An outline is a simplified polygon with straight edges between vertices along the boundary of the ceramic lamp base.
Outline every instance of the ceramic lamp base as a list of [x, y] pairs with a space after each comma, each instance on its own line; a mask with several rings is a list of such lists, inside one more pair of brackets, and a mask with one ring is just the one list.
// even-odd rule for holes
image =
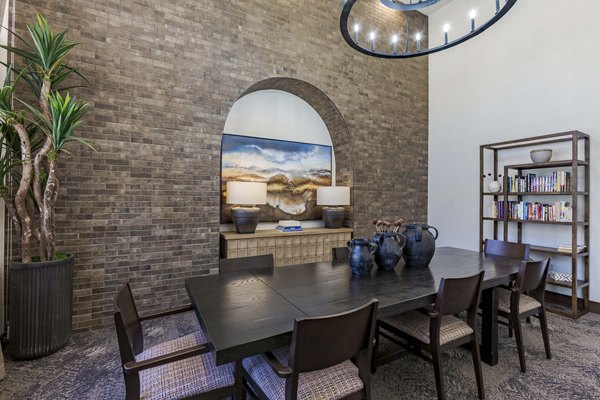
[[244, 234], [254, 233], [258, 224], [260, 215], [260, 209], [256, 207], [234, 207], [231, 211], [231, 215], [234, 225], [236, 229], [237, 233]]
[[324, 228], [334, 229], [341, 228], [343, 225], [345, 211], [343, 207], [322, 207], [322, 217], [324, 224]]

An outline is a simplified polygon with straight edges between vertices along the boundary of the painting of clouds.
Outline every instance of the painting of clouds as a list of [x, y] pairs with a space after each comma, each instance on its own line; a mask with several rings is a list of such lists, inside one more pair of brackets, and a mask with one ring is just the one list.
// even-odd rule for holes
[[283, 219], [314, 220], [321, 218], [321, 208], [316, 205], [316, 191], [318, 186], [332, 186], [332, 147], [328, 146], [224, 134], [222, 140], [221, 177], [221, 223], [231, 222], [230, 211], [232, 206], [225, 203], [227, 181], [267, 182], [267, 206], [261, 206], [261, 222], [275, 222]]

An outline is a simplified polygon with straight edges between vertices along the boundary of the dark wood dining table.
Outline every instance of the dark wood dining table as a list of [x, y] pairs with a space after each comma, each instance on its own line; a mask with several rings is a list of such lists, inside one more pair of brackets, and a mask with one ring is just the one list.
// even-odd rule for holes
[[219, 365], [273, 349], [290, 343], [294, 320], [301, 317], [327, 315], [346, 311], [362, 305], [374, 297], [379, 300], [378, 317], [385, 317], [426, 306], [434, 302], [441, 277], [448, 278], [466, 276], [485, 270], [482, 295], [482, 335], [481, 346], [482, 360], [492, 366], [498, 363], [497, 287], [514, 280], [520, 264], [519, 260], [450, 247], [442, 247], [437, 249], [429, 267], [408, 267], [401, 262], [393, 271], [382, 271], [374, 267], [370, 276], [357, 278], [353, 276], [347, 262], [336, 263], [324, 262], [303, 264], [276, 268], [272, 270], [248, 271], [191, 278], [186, 280], [186, 288], [201, 326], [207, 334], [210, 345]]

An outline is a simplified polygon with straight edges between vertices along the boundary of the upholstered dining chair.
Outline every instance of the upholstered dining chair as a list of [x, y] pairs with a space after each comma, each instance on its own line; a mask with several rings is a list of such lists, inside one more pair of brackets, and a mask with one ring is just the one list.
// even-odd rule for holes
[[349, 255], [349, 249], [346, 247], [339, 247], [337, 248], [332, 248], [332, 260], [333, 262], [337, 262], [348, 261]]
[[[408, 312], [379, 320], [378, 325], [377, 341], [382, 336], [420, 357], [433, 363], [438, 399], [446, 399], [443, 378], [441, 356], [444, 351], [469, 343], [473, 361], [479, 398], [485, 398], [477, 333], [477, 313], [484, 271], [475, 275], [462, 278], [442, 279], [439, 288], [435, 302], [431, 308]], [[454, 315], [467, 310], [467, 318], [466, 322]], [[431, 355], [431, 359], [423, 354], [421, 350], [427, 351]]]
[[217, 366], [201, 331], [150, 347], [145, 349], [141, 322], [187, 310], [173, 310], [139, 318], [129, 283], [125, 283], [119, 290], [114, 300], [114, 317], [126, 389], [126, 400], [143, 399], [185, 399], [189, 398], [206, 400], [219, 399], [234, 395], [236, 399], [244, 399], [244, 392], [242, 382], [241, 368], [234, 370], [234, 364]]
[[243, 360], [244, 374], [253, 397], [263, 400], [329, 399], [366, 400], [371, 398], [371, 379], [370, 368], [377, 315], [378, 300], [373, 300], [361, 307], [344, 313], [329, 316], [297, 319], [294, 325], [291, 346], [277, 349], [267, 353], [250, 357]]
[[515, 283], [512, 287], [504, 287], [498, 289], [498, 315], [507, 319], [509, 327], [514, 329], [518, 352], [521, 371], [526, 373], [526, 364], [524, 355], [523, 338], [520, 322], [521, 319], [533, 316], [539, 318], [546, 357], [551, 360], [551, 354], [545, 309], [544, 297], [546, 285], [546, 280], [550, 263], [550, 258], [540, 261], [522, 261]]
[[224, 259], [220, 259], [219, 270], [220, 274], [243, 271], [262, 270], [274, 269], [274, 262], [272, 253], [266, 255], [262, 255], [245, 257]]
[[489, 239], [485, 239], [484, 248], [484, 253], [494, 255], [504, 256], [521, 260], [530, 260], [530, 245], [528, 244], [511, 242]]

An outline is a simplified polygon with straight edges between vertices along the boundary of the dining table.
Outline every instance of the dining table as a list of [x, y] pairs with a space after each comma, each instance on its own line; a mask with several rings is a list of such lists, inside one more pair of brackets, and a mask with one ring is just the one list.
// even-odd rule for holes
[[378, 317], [382, 318], [428, 306], [434, 302], [442, 278], [462, 277], [485, 271], [482, 287], [481, 356], [483, 361], [490, 365], [497, 365], [498, 358], [497, 288], [513, 281], [516, 277], [521, 260], [451, 247], [438, 247], [428, 267], [407, 266], [401, 260], [394, 270], [380, 270], [375, 266], [368, 276], [354, 277], [347, 261], [306, 263], [264, 270], [245, 271], [189, 278], [185, 285], [194, 310], [218, 365], [224, 364], [290, 344], [295, 319], [300, 318], [322, 316], [345, 312], [363, 305], [371, 299], [379, 300]]

